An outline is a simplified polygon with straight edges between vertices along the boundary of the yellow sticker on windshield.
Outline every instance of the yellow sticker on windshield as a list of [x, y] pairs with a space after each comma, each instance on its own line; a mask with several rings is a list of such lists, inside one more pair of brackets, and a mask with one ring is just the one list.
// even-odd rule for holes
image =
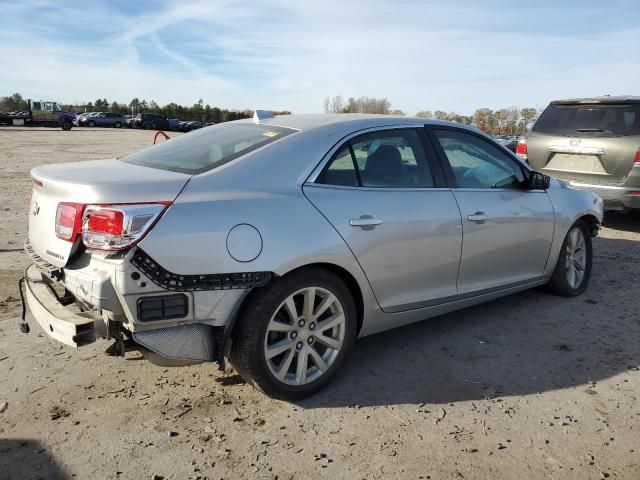
[[267, 131], [262, 134], [262, 135], [268, 137], [274, 137], [279, 135], [279, 132], [275, 131]]

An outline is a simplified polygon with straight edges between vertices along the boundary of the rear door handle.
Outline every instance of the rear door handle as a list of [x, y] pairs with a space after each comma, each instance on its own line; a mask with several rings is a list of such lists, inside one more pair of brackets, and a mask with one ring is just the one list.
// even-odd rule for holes
[[471, 215], [468, 216], [468, 220], [473, 222], [482, 223], [483, 223], [490, 218], [483, 212], [476, 212], [475, 214]]
[[349, 222], [350, 226], [355, 227], [359, 227], [365, 230], [370, 230], [383, 223], [383, 221], [379, 219], [374, 218], [370, 215], [363, 215], [357, 219], [351, 219]]

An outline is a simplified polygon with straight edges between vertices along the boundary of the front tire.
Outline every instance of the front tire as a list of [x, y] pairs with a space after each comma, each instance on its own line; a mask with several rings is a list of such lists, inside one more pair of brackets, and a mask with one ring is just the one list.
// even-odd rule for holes
[[72, 129], [72, 125], [73, 126], [71, 121], [67, 119], [66, 119], [62, 122], [61, 128], [65, 131], [69, 131]]
[[118, 129], [122, 127], [122, 126], [121, 122], [115, 122], [113, 126], [115, 127], [113, 128], [118, 128]]
[[95, 121], [89, 121], [88, 123], [87, 121], [87, 126], [93, 128], [97, 125], [96, 124]]
[[592, 266], [592, 243], [589, 229], [585, 222], [578, 220], [569, 230], [564, 240], [558, 260], [552, 277], [549, 284], [551, 292], [561, 296], [570, 297], [576, 296], [582, 294], [587, 288], [590, 277]]
[[322, 268], [307, 268], [273, 280], [266, 286], [255, 291], [249, 299], [238, 320], [239, 324], [234, 336], [230, 359], [241, 377], [271, 397], [287, 400], [304, 398], [319, 391], [337, 374], [354, 343], [357, 331], [357, 316], [354, 301], [348, 288], [337, 276]]

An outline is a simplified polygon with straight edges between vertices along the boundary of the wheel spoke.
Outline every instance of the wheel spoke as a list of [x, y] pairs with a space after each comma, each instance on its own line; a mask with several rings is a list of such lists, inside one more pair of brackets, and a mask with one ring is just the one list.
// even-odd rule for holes
[[308, 287], [304, 292], [303, 315], [307, 321], [311, 321], [313, 318], [313, 310], [315, 301], [316, 291], [315, 287]]
[[574, 267], [581, 272], [584, 272], [585, 268], [585, 266], [584, 259], [580, 257], [574, 257]]
[[294, 342], [287, 338], [268, 346], [266, 349], [266, 358], [270, 359], [289, 350], [294, 348]]
[[313, 319], [317, 319], [319, 317], [336, 301], [336, 297], [332, 294], [328, 294], [322, 301], [318, 307], [313, 314]]
[[317, 350], [312, 346], [310, 347], [309, 348], [309, 352], [314, 361], [315, 364], [321, 373], [328, 369], [328, 365], [327, 364]]
[[269, 323], [267, 331], [270, 332], [289, 332], [295, 329], [295, 325], [291, 324], [289, 324], [278, 321], [274, 319]]
[[289, 369], [293, 359], [295, 355], [295, 351], [292, 349], [290, 349], [276, 373], [277, 378], [282, 381], [284, 380]]
[[296, 381], [300, 384], [305, 383], [306, 379], [308, 364], [308, 353], [306, 345], [298, 352], [297, 356], [296, 375]]
[[337, 313], [317, 323], [317, 331], [322, 333], [331, 328], [335, 327], [344, 323], [345, 319], [343, 313]]
[[285, 301], [284, 308], [288, 315], [290, 319], [293, 323], [297, 322], [298, 316], [297, 308], [294, 301], [293, 296], [291, 296]]
[[320, 335], [315, 335], [315, 337], [316, 341], [321, 343], [329, 348], [336, 350], [339, 350], [341, 346], [342, 342], [333, 338], [326, 336], [322, 334], [318, 334]]

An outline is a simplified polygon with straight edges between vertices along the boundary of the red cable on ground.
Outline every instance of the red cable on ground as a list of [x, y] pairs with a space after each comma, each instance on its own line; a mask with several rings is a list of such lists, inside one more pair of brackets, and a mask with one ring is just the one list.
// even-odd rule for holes
[[171, 138], [166, 133], [162, 131], [158, 131], [155, 135], [153, 140], [153, 144], [156, 144], [157, 139], [160, 134], [162, 134], [165, 138], [166, 140], [170, 140]]

